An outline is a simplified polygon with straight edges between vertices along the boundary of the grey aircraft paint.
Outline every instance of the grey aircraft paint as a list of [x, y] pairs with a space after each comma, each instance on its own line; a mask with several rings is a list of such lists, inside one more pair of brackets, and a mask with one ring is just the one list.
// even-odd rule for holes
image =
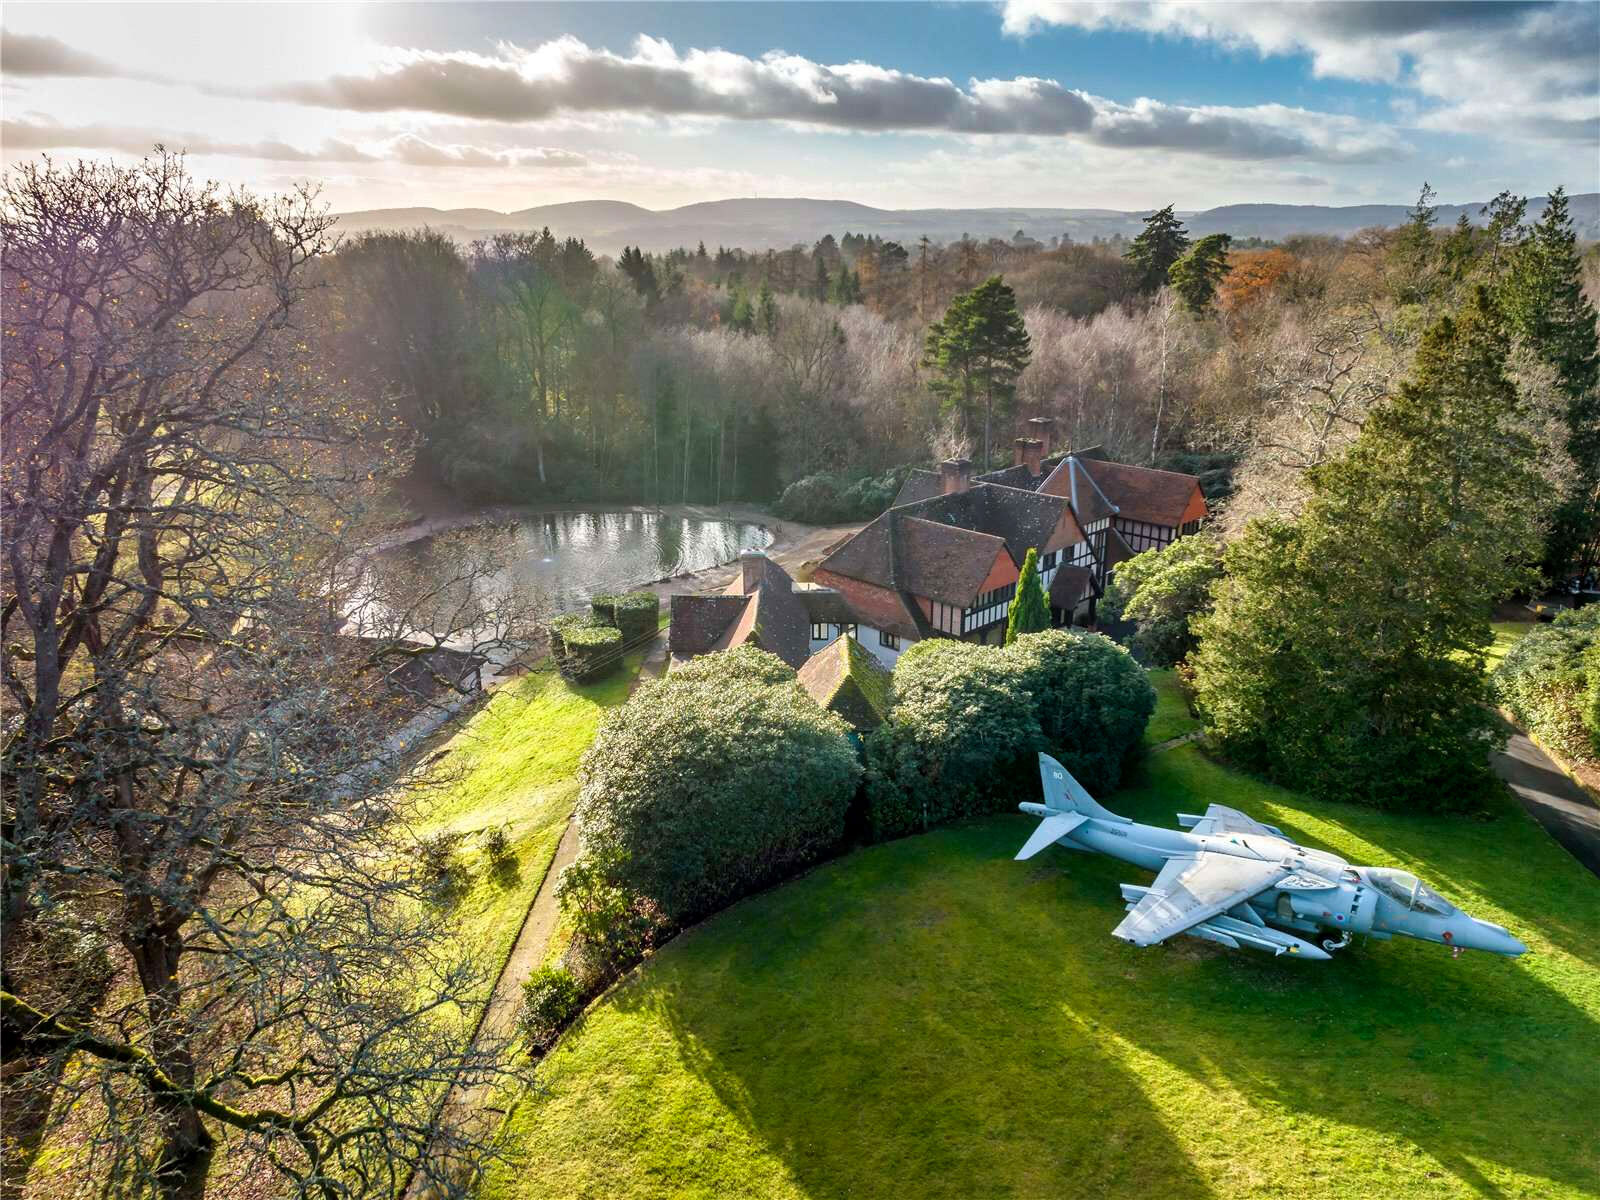
[[1503, 927], [1462, 913], [1412, 874], [1391, 868], [1354, 866], [1335, 855], [1297, 845], [1280, 830], [1224, 806], [1211, 804], [1204, 815], [1177, 814], [1182, 831], [1140, 824], [1106, 810], [1052, 757], [1039, 755], [1045, 803], [1020, 803], [1020, 810], [1043, 819], [1015, 858], [1024, 861], [1051, 845], [1102, 853], [1158, 873], [1150, 886], [1121, 885], [1128, 913], [1112, 935], [1138, 946], [1154, 945], [1182, 932], [1235, 949], [1244, 947], [1309, 959], [1327, 959], [1359, 933], [1384, 940], [1397, 934], [1449, 946], [1455, 954], [1471, 948], [1512, 956], [1526, 952], [1526, 946]]

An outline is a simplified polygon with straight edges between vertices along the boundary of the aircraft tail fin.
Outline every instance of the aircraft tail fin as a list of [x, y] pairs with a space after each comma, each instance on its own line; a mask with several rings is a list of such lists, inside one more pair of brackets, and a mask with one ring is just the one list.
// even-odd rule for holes
[[1085, 816], [1114, 821], [1125, 820], [1101, 806], [1061, 764], [1049, 755], [1041, 753], [1039, 757], [1045, 807], [1058, 812], [1081, 814]]

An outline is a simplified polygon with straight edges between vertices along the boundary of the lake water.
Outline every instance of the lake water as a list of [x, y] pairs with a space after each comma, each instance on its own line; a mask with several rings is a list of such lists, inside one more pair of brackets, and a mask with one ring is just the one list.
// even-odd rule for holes
[[[772, 537], [762, 526], [748, 522], [686, 518], [651, 512], [568, 512], [532, 515], [504, 525], [475, 527], [471, 536], [490, 542], [500, 567], [481, 581], [480, 591], [491, 594], [509, 588], [544, 614], [553, 615], [582, 608], [595, 595], [627, 591], [653, 581], [734, 561], [744, 550], [765, 548]], [[456, 568], [440, 561], [437, 573], [428, 568], [457, 535], [444, 534], [386, 550], [373, 561], [377, 569], [398, 567], [423, 579], [449, 577]]]

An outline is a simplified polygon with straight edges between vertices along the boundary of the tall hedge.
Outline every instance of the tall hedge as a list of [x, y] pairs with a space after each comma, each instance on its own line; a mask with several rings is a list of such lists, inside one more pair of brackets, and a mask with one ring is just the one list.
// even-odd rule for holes
[[624, 655], [622, 631], [612, 626], [589, 624], [566, 627], [562, 633], [563, 650], [558, 659], [560, 669], [568, 678], [581, 682], [597, 679], [619, 668]]
[[1510, 650], [1491, 678], [1497, 700], [1542, 743], [1568, 758], [1591, 760], [1600, 758], [1600, 668], [1600, 606], [1592, 606], [1562, 614], [1549, 624], [1536, 626]]
[[1109, 790], [1119, 782], [1122, 764], [1137, 745], [1156, 701], [1144, 673], [1127, 653], [1099, 635], [1057, 630], [1020, 637], [1011, 647], [999, 648], [939, 638], [921, 642], [901, 656], [892, 674], [894, 702], [887, 721], [866, 738], [863, 825], [874, 840], [896, 837], [975, 813], [1007, 809], [1038, 794], [1037, 752], [1054, 753], [1090, 790]]
[[1007, 652], [1019, 669], [1022, 685], [1032, 699], [1044, 738], [1052, 753], [1091, 792], [1107, 793], [1120, 785], [1124, 763], [1139, 743], [1156, 703], [1156, 694], [1145, 672], [1125, 649], [1100, 634], [1055, 629], [1020, 638]]
[[661, 599], [654, 593], [646, 589], [623, 594], [595, 596], [590, 603], [595, 619], [603, 623], [613, 625], [621, 630], [624, 642], [632, 644], [657, 630]]
[[576, 811], [582, 855], [607, 863], [615, 884], [651, 901], [671, 923], [684, 923], [717, 910], [741, 896], [795, 872], [840, 842], [861, 771], [842, 720], [822, 711], [793, 679], [769, 683], [752, 671], [748, 655], [712, 655], [700, 660], [688, 674], [677, 672], [641, 687], [629, 702], [606, 716], [579, 769], [582, 788]]

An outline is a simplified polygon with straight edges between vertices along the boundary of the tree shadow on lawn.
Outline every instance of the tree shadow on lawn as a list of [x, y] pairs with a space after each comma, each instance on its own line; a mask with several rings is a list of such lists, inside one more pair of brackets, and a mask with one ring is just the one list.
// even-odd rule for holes
[[786, 1165], [807, 1195], [1210, 1196], [1217, 1180], [1295, 1181], [1361, 1195], [1397, 1186], [1396, 1169], [1414, 1172], [1413, 1187], [1430, 1188], [1427, 1155], [1479, 1195], [1502, 1195], [1477, 1162], [1582, 1189], [1596, 1182], [1594, 1151], [1582, 1152], [1581, 1123], [1600, 1106], [1600, 1083], [1585, 1052], [1600, 1034], [1592, 1018], [1519, 964], [1482, 955], [1451, 961], [1441, 947], [1374, 943], [1322, 964], [1231, 953], [1186, 939], [1140, 952], [1107, 936], [1121, 914], [1116, 883], [1148, 874], [1112, 860], [1053, 849], [1038, 863], [1009, 861], [1032, 822], [1001, 816], [858, 853], [730, 911], [672, 946], [612, 1002], [660, 1014], [686, 1063]]

